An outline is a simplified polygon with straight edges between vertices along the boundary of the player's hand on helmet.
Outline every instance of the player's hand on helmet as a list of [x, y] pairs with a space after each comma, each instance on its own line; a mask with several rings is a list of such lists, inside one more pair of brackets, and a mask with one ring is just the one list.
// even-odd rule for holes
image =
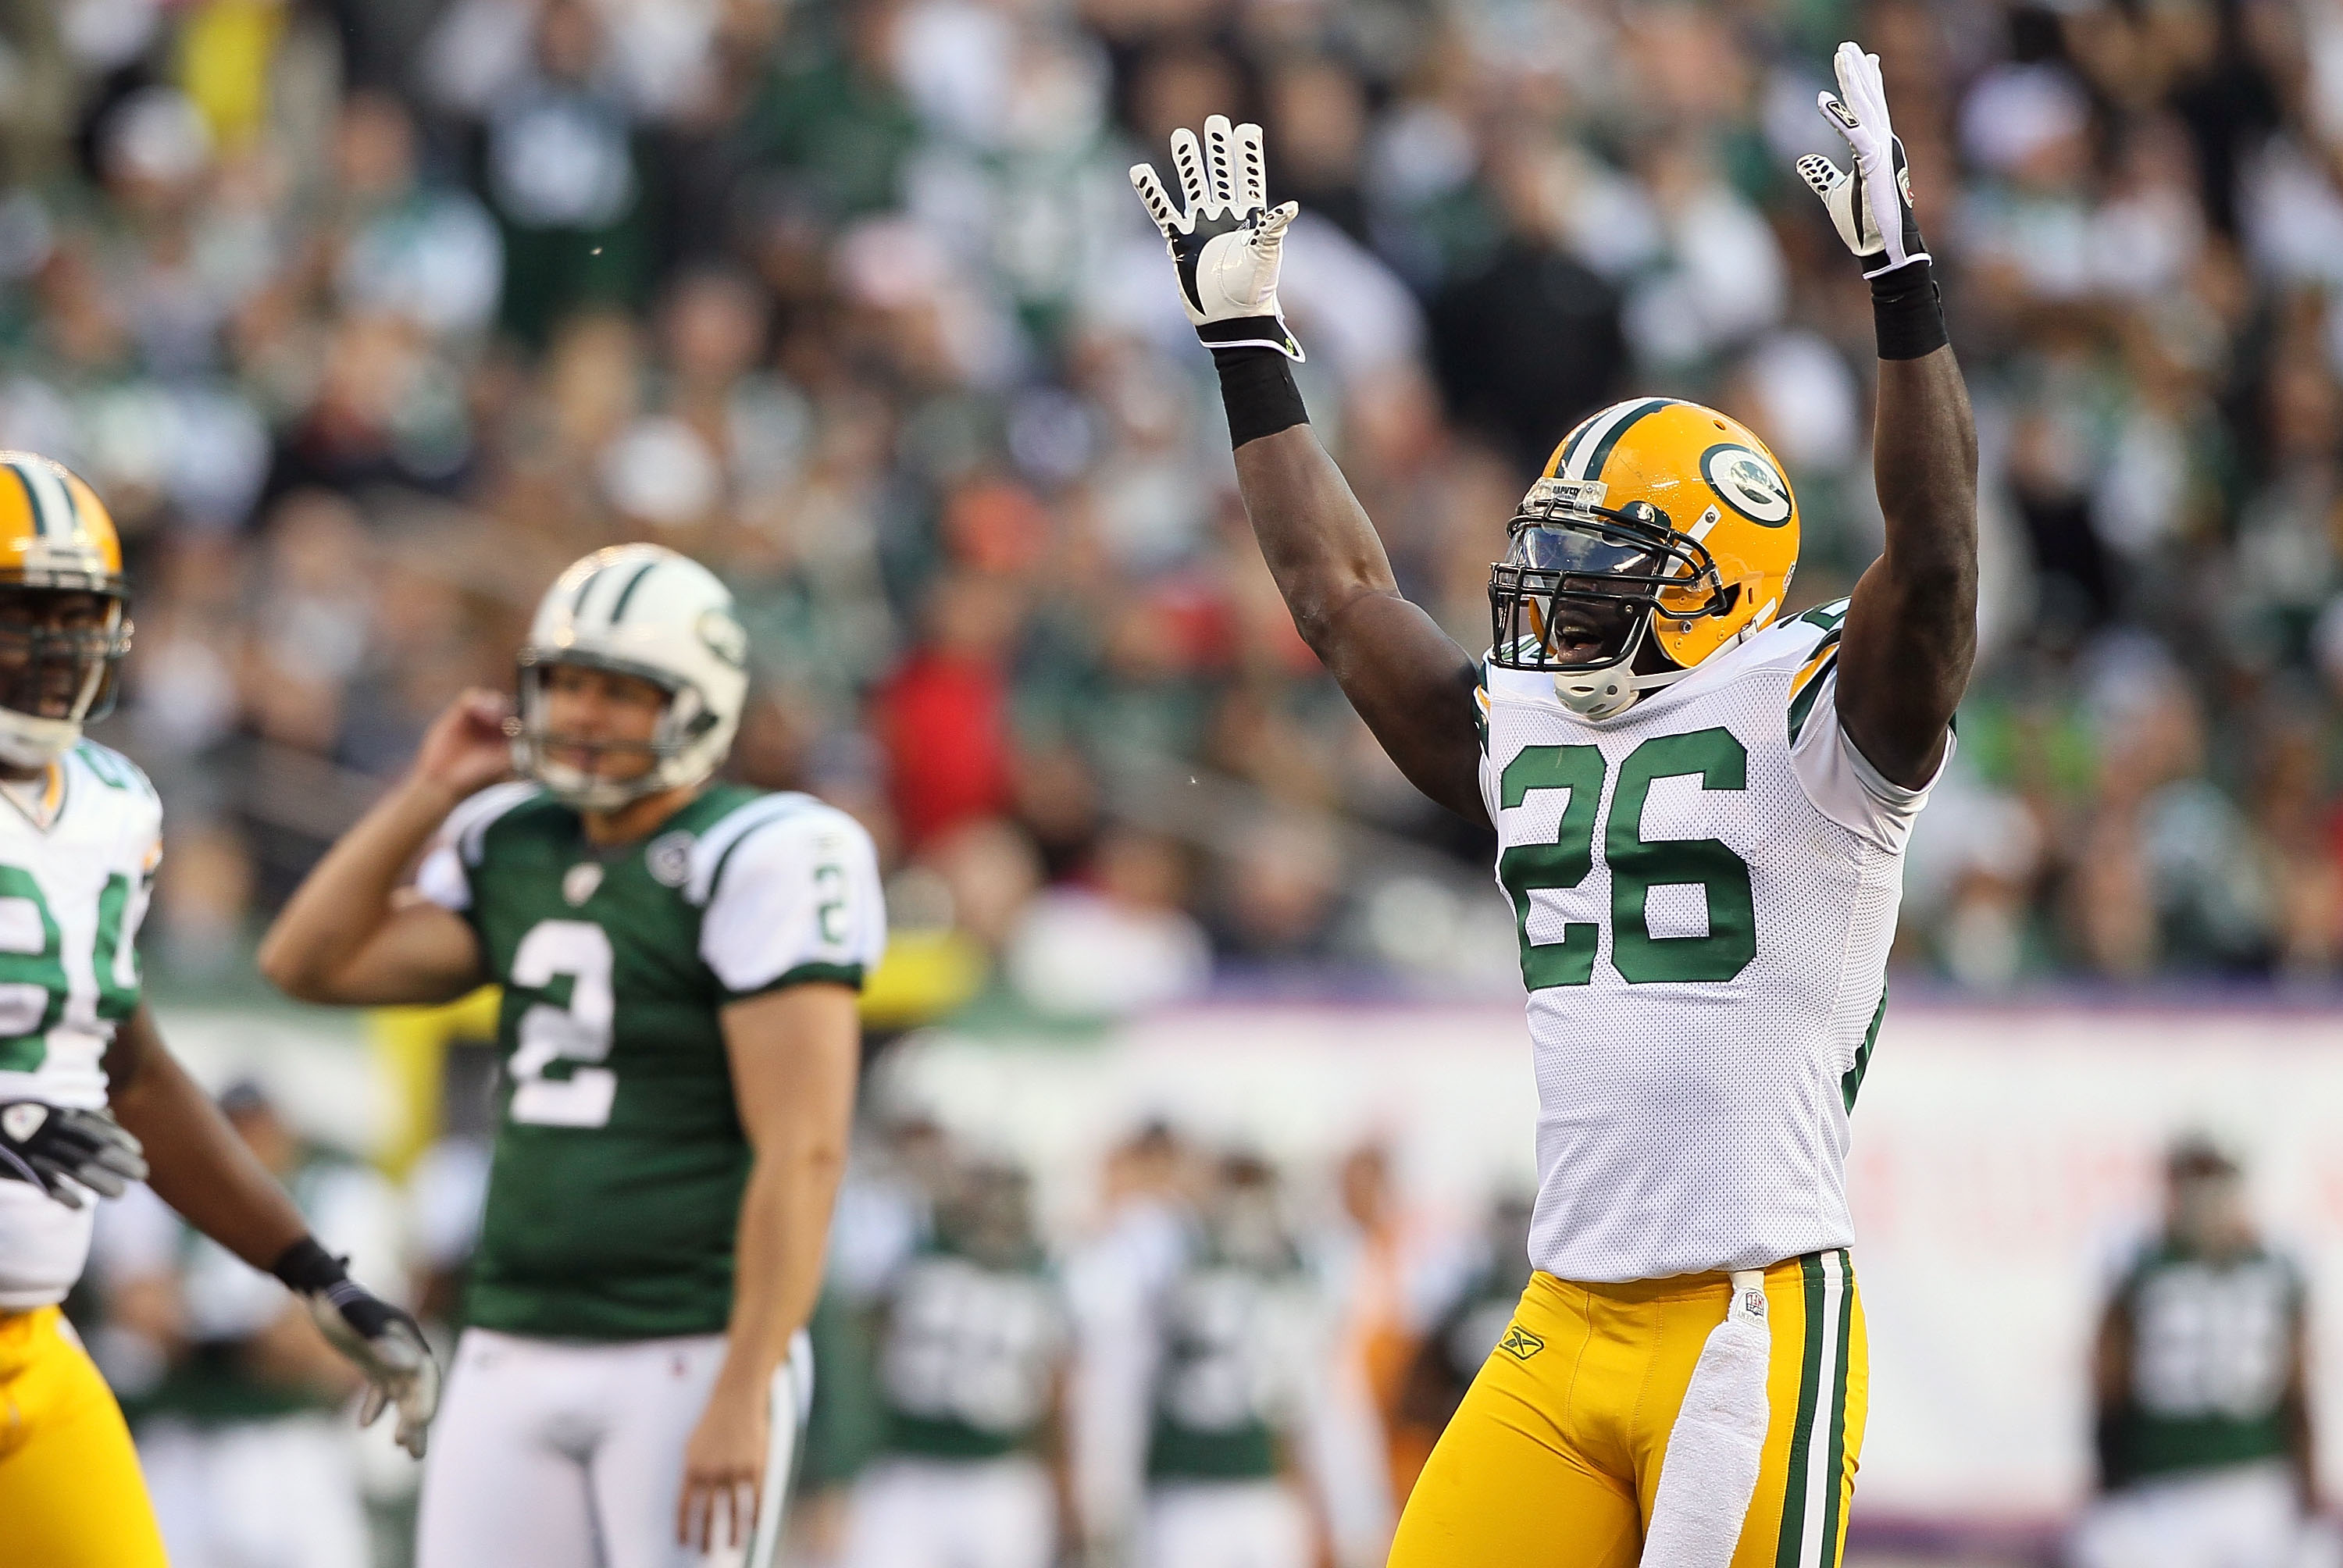
[[414, 1317], [374, 1294], [347, 1276], [347, 1261], [331, 1256], [312, 1238], [290, 1248], [271, 1271], [300, 1298], [329, 1343], [358, 1370], [367, 1385], [358, 1413], [359, 1425], [371, 1426], [389, 1407], [397, 1406], [396, 1441], [417, 1460], [425, 1453], [427, 1427], [436, 1412], [440, 1392], [441, 1372]]
[[120, 1197], [131, 1181], [144, 1181], [148, 1172], [140, 1141], [103, 1111], [75, 1109], [28, 1100], [0, 1103], [0, 1172], [30, 1182], [69, 1208], [84, 1208], [86, 1190], [108, 1198]]
[[1866, 279], [1917, 260], [1930, 259], [1916, 224], [1905, 148], [1892, 128], [1877, 56], [1849, 42], [1842, 44], [1833, 60], [1841, 93], [1820, 92], [1817, 107], [1848, 144], [1854, 168], [1844, 172], [1826, 157], [1813, 154], [1797, 160], [1797, 171], [1823, 202], [1843, 240], [1862, 263]]
[[424, 736], [412, 768], [413, 777], [445, 789], [459, 799], [509, 776], [512, 770], [511, 743], [505, 725], [512, 709], [501, 694], [474, 688], [460, 694], [435, 719]]
[[1196, 135], [1182, 127], [1171, 136], [1172, 154], [1182, 189], [1184, 206], [1177, 209], [1150, 165], [1132, 165], [1129, 177], [1167, 243], [1183, 306], [1201, 339], [1210, 347], [1261, 347], [1272, 348], [1299, 362], [1305, 356], [1285, 324], [1277, 292], [1283, 237], [1299, 207], [1292, 202], [1268, 209], [1261, 126], [1250, 123], [1233, 127], [1223, 115], [1206, 118], [1202, 146]]

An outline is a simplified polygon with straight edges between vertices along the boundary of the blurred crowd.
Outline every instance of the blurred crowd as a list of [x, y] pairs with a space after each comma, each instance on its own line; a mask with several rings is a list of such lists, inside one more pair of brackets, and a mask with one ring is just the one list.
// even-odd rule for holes
[[1526, 478], [1579, 415], [1631, 388], [1712, 399], [1760, 430], [1789, 466], [1806, 520], [1793, 608], [1845, 594], [1881, 538], [1867, 473], [1871, 334], [1862, 286], [1791, 164], [1841, 148], [1813, 105], [1842, 35], [1878, 51], [1978, 409], [1985, 465], [1985, 654], [1955, 766], [1914, 847], [1903, 960], [1978, 988], [2065, 975], [2334, 975], [2343, 953], [2343, 6], [2328, 0], [2062, 0], [2053, 5], [1790, 0], [12, 0], [0, 22], [0, 443], [54, 454], [93, 481], [129, 535], [139, 637], [115, 740], [151, 769], [172, 811], [171, 852], [152, 923], [161, 966], [185, 975], [236, 969], [247, 933], [465, 683], [504, 685], [526, 608], [563, 563], [598, 544], [652, 537], [716, 566], [740, 595], [759, 679], [739, 770], [846, 803], [877, 830], [924, 972], [902, 1005], [930, 1013], [989, 985], [1051, 1013], [1093, 1014], [1183, 995], [1222, 970], [1334, 962], [1435, 985], [1504, 986], [1514, 946], [1477, 836], [1419, 800], [1382, 758], [1292, 632], [1236, 506], [1217, 399], [1123, 169], [1216, 110], [1265, 125], [1273, 197], [1300, 199], [1285, 280], [1312, 417], [1386, 537], [1403, 583], [1470, 649], [1486, 645], [1485, 575]]

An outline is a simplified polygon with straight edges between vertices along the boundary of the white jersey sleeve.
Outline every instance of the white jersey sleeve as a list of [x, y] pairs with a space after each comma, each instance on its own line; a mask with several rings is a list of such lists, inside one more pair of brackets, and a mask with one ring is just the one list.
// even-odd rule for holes
[[867, 832], [847, 814], [802, 796], [775, 796], [744, 808], [702, 837], [697, 851], [692, 890], [705, 899], [699, 953], [731, 1000], [797, 983], [820, 980], [859, 986], [884, 951], [886, 920], [875, 849]]
[[1840, 826], [1889, 852], [1900, 852], [1920, 811], [1956, 746], [1956, 737], [1948, 736], [1945, 756], [1928, 783], [1915, 789], [1888, 780], [1865, 758], [1845, 729], [1836, 706], [1837, 638], [1835, 629], [1819, 644], [1793, 681], [1790, 697], [1790, 754], [1793, 771], [1816, 809]]
[[539, 793], [541, 787], [527, 781], [514, 781], [485, 789], [461, 801], [449, 815], [418, 866], [414, 886], [427, 900], [459, 914], [471, 907], [469, 870], [479, 862], [484, 837], [488, 827], [510, 809]]

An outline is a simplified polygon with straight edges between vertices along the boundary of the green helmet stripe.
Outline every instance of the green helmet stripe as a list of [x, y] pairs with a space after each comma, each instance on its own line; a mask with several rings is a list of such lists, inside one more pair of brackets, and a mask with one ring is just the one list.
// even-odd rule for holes
[[25, 495], [29, 513], [33, 520], [36, 535], [45, 537], [48, 531], [40, 493], [22, 463], [11, 460], [5, 465], [15, 477]]
[[631, 598], [645, 578], [662, 563], [655, 559], [641, 565], [626, 582], [609, 613], [608, 619], [608, 625], [615, 626], [623, 618]]
[[583, 578], [571, 602], [571, 614], [574, 621], [584, 619], [585, 604], [591, 588], [608, 568], [606, 563], [598, 565]]
[[1655, 398], [1645, 401], [1631, 410], [1604, 434], [1585, 465], [1584, 477], [1599, 480], [1608, 457], [1623, 436], [1636, 424], [1651, 414], [1674, 404], [1676, 399]]

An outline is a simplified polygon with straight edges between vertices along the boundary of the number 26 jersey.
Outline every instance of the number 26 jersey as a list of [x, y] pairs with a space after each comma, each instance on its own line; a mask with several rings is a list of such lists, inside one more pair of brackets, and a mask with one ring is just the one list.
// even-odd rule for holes
[[1885, 969], [1900, 900], [1903, 849], [1926, 795], [1882, 779], [1843, 733], [1835, 705], [1842, 600], [1765, 629], [1607, 721], [1589, 721], [1559, 703], [1549, 675], [1483, 664], [1482, 789], [1500, 841], [1496, 879], [1513, 905], [1539, 1094], [1538, 1191], [1529, 1249], [1534, 1265], [1563, 1280], [1616, 1282], [1770, 1264], [1853, 1242], [1844, 1182], [1849, 1117], [1885, 1006]]
[[464, 1311], [468, 1322], [511, 1333], [598, 1342], [721, 1332], [730, 1310], [738, 1211], [752, 1158], [737, 1111], [720, 1011], [733, 1001], [801, 982], [859, 985], [883, 949], [885, 923], [874, 850], [865, 831], [846, 814], [809, 797], [715, 785], [639, 843], [599, 851], [585, 840], [578, 814], [530, 784], [488, 789], [458, 807], [417, 874], [417, 889], [473, 925], [489, 977], [502, 986], [498, 1045], [505, 1059], [489, 1190]]

